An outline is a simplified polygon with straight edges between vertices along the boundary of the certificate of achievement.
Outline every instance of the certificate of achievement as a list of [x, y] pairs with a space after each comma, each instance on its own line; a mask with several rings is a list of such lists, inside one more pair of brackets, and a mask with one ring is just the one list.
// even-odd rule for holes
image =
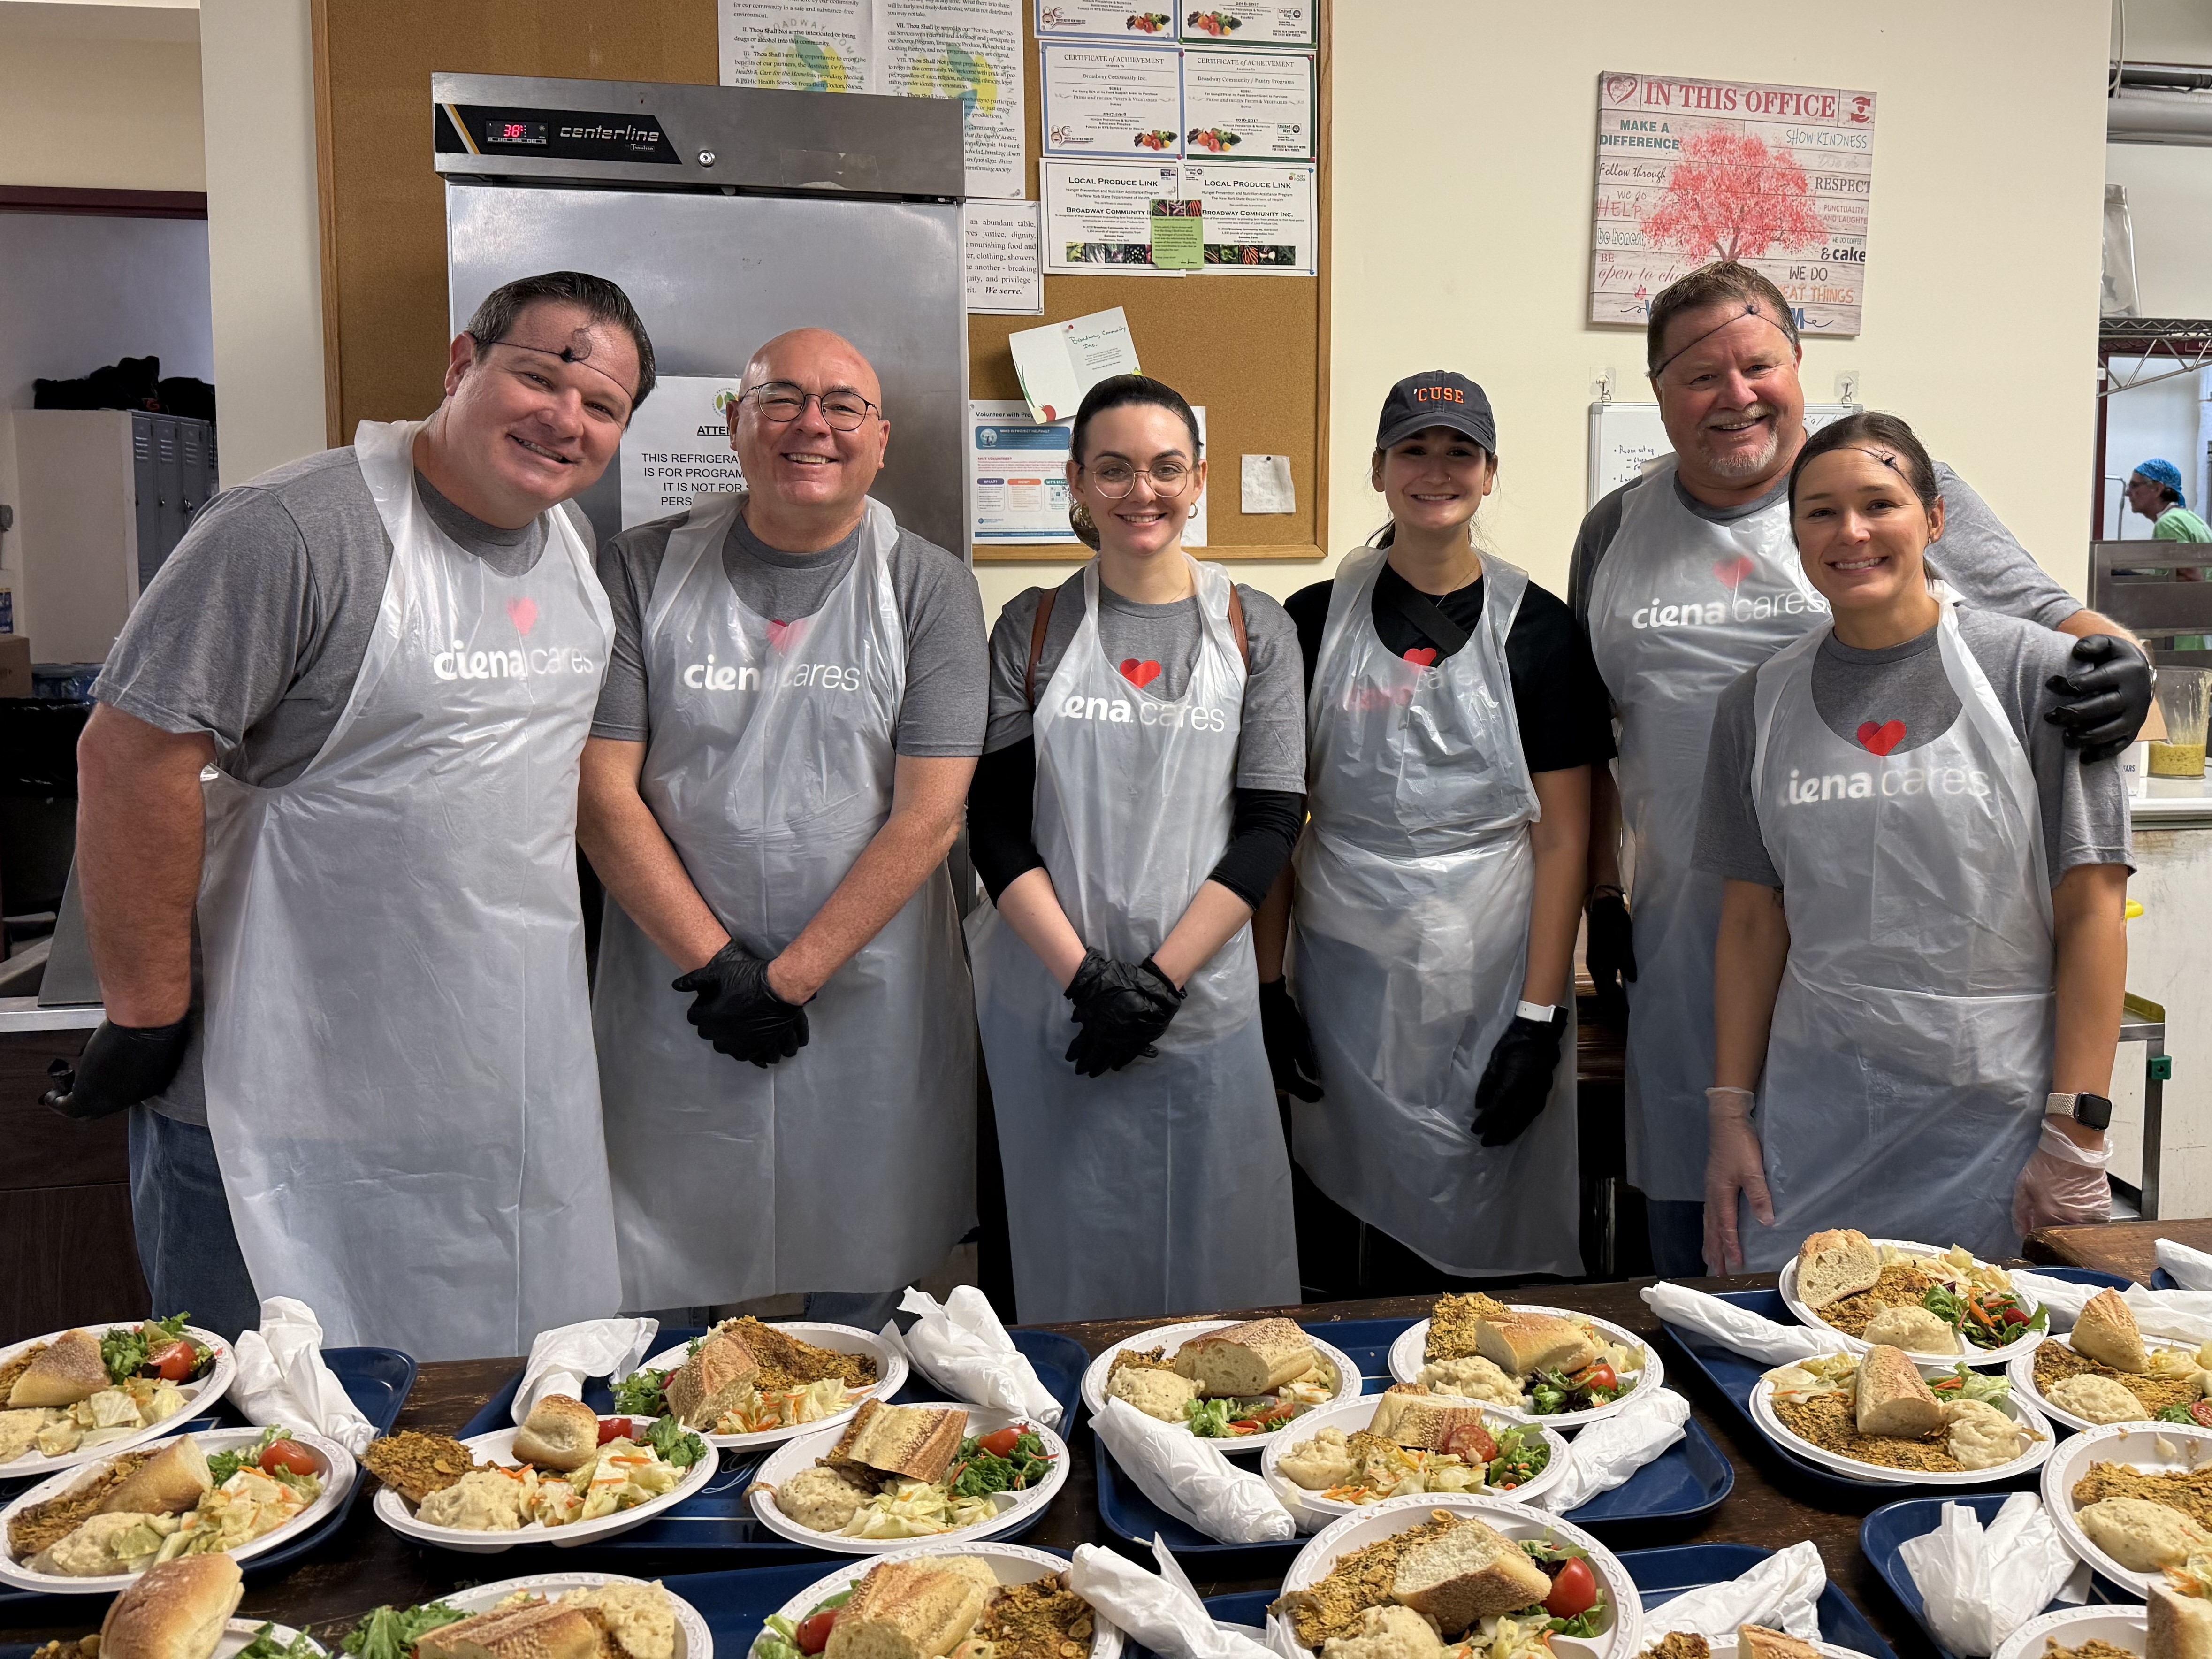
[[1176, 275], [1157, 270], [1151, 262], [1152, 202], [1181, 197], [1178, 167], [1173, 164], [1047, 162], [1040, 163], [1044, 221], [1043, 251], [1046, 274]]
[[1306, 52], [1188, 49], [1183, 52], [1184, 152], [1194, 159], [1209, 155], [1234, 160], [1308, 161], [1315, 158], [1316, 115], [1315, 57]]
[[1039, 204], [1030, 202], [970, 201], [963, 208], [963, 246], [967, 310], [969, 313], [1040, 315], [1043, 313], [1039, 230]]
[[1133, 10], [1127, 0], [1119, 3], [1089, 3], [1085, 0], [1037, 0], [1036, 33], [1041, 40], [1055, 36], [1164, 40], [1171, 41], [1177, 36], [1174, 8], [1152, 0]]
[[870, 0], [720, 0], [716, 21], [722, 85], [833, 92], [871, 91], [872, 30]]
[[1192, 161], [1182, 167], [1182, 195], [1202, 202], [1205, 265], [1208, 273], [1234, 270], [1249, 274], [1312, 276], [1317, 271], [1317, 252], [1315, 167]]
[[1123, 160], [1182, 154], [1182, 117], [1181, 54], [1174, 49], [1149, 49], [1114, 45], [1085, 45], [1055, 41], [1040, 43], [1044, 155]]
[[877, 62], [880, 91], [895, 95], [957, 99], [962, 106], [968, 192], [971, 198], [1021, 198], [1027, 194], [1023, 149], [1024, 115], [1021, 0], [875, 0], [878, 15]]
[[1295, 3], [1240, 3], [1231, 7], [1204, 9], [1185, 1], [1181, 20], [1180, 36], [1188, 42], [1216, 41], [1277, 46], [1318, 46], [1316, 29], [1319, 9], [1316, 0], [1296, 0]]
[[728, 434], [727, 408], [739, 392], [741, 374], [724, 376], [661, 376], [648, 406], [638, 410], [623, 434], [619, 450], [621, 520], [623, 528], [687, 510], [695, 495], [737, 490], [744, 483]]

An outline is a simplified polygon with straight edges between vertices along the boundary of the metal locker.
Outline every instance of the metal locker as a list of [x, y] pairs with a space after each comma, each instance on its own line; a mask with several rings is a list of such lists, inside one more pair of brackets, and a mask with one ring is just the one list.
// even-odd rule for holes
[[184, 535], [194, 514], [214, 492], [215, 466], [212, 427], [198, 419], [137, 411], [132, 416], [138, 591], [143, 592]]

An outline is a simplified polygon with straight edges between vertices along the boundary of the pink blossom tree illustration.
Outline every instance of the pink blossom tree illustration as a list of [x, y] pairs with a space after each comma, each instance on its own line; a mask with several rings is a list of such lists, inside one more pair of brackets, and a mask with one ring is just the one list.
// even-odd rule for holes
[[1807, 175], [1786, 147], [1771, 150], [1758, 136], [1716, 128], [1686, 137], [1666, 193], [1655, 209], [1640, 221], [1644, 236], [1652, 246], [1676, 249], [1693, 258], [1727, 260], [1758, 258], [1775, 249], [1790, 250], [1818, 244], [1827, 230], [1810, 193]]

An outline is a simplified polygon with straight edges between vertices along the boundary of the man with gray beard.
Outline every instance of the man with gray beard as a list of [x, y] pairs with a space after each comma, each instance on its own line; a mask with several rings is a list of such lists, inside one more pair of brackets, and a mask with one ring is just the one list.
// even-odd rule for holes
[[[1692, 866], [1710, 732], [1721, 692], [1744, 672], [1826, 621], [1828, 605], [1804, 577], [1792, 539], [1787, 496], [1789, 472], [1806, 438], [1796, 323], [1784, 295], [1754, 269], [1728, 262], [1689, 273], [1653, 300], [1647, 325], [1647, 367], [1674, 454], [1599, 502], [1584, 518], [1572, 556], [1569, 601], [1588, 631], [1620, 725], [1618, 775], [1593, 777], [1586, 959], [1603, 1003], [1628, 1006], [1626, 1102], [1630, 1180], [1647, 1199], [1655, 1270], [1664, 1275], [1701, 1272], [1708, 1112], [1745, 1109], [1733, 1093], [1706, 1103], [1714, 1069], [1713, 967], [1723, 882]], [[2069, 702], [2051, 715], [2087, 759], [2105, 758], [2132, 740], [2151, 702], [2149, 663], [2122, 629], [2081, 605], [2045, 572], [1970, 487], [1938, 463], [1947, 518], [1928, 562], [1966, 605], [2026, 617], [2076, 637], [2075, 671], [2051, 684]], [[1634, 923], [1621, 882], [1623, 827], [1633, 841]]]

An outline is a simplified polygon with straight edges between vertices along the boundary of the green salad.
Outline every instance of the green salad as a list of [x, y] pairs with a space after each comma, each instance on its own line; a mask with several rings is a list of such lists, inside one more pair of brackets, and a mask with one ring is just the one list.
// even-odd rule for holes
[[471, 1616], [441, 1601], [404, 1609], [380, 1606], [343, 1638], [339, 1646], [356, 1659], [411, 1659], [416, 1642], [430, 1632]]

